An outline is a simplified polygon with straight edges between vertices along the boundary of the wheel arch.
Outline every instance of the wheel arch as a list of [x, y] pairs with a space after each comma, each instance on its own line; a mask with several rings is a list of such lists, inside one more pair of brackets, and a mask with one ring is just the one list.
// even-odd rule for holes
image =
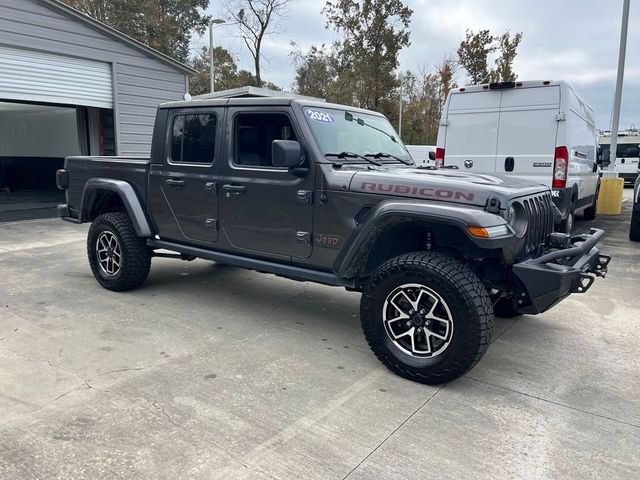
[[139, 237], [152, 237], [151, 228], [141, 203], [132, 185], [127, 182], [120, 180], [100, 178], [91, 178], [86, 182], [82, 198], [80, 222], [92, 222], [98, 215], [112, 211], [124, 211], [128, 214]]
[[411, 252], [433, 250], [458, 258], [483, 250], [485, 255], [488, 249], [497, 249], [509, 244], [514, 240], [511, 236], [500, 239], [483, 239], [471, 236], [467, 230], [468, 226], [488, 227], [506, 223], [503, 218], [483, 210], [453, 205], [428, 204], [419, 202], [405, 203], [391, 201], [386, 205], [382, 205], [364, 215], [355, 216], [361, 221], [337, 257], [333, 267], [337, 275], [345, 278], [366, 277], [380, 265], [391, 258]]

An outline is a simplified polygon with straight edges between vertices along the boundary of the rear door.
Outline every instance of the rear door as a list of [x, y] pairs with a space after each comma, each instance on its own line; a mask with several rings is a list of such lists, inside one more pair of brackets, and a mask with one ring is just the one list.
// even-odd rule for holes
[[168, 114], [164, 154], [161, 159], [155, 158], [150, 171], [150, 208], [153, 214], [160, 238], [191, 244], [208, 245], [215, 243], [218, 238], [218, 202], [217, 198], [222, 137], [224, 108], [213, 108], [201, 109], [182, 109], [170, 110]]
[[444, 145], [445, 151], [445, 166], [455, 165], [463, 170], [479, 172], [494, 172], [499, 120], [499, 112], [501, 95], [501, 91], [482, 91], [476, 92], [455, 93], [450, 96], [447, 114]]
[[547, 185], [551, 184], [558, 125], [557, 117], [560, 107], [560, 86], [546, 86], [544, 87], [507, 89], [502, 91], [495, 168], [495, 172], [527, 178]]

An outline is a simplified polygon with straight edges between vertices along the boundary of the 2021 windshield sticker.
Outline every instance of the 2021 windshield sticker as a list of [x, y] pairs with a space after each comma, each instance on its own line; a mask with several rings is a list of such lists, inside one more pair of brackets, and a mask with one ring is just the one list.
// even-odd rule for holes
[[304, 112], [307, 117], [312, 120], [325, 124], [334, 124], [336, 120], [334, 117], [327, 113], [319, 110], [311, 109], [305, 109]]

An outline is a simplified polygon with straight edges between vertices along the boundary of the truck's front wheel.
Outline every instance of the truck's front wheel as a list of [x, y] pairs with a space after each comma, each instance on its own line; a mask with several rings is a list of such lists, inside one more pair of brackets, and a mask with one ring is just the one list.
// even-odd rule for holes
[[152, 252], [144, 240], [136, 235], [135, 229], [127, 213], [123, 212], [111, 212], [98, 216], [92, 223], [88, 233], [87, 245], [88, 257], [92, 271], [96, 279], [104, 288], [115, 291], [123, 291], [132, 289], [142, 284], [147, 278], [150, 268]]
[[391, 259], [378, 268], [364, 289], [361, 305], [361, 320], [365, 336], [371, 348], [382, 363], [394, 372], [408, 379], [427, 384], [441, 384], [457, 378], [467, 372], [482, 358], [491, 340], [494, 319], [490, 299], [484, 286], [475, 274], [467, 267], [454, 259], [439, 254], [418, 252], [404, 255]]

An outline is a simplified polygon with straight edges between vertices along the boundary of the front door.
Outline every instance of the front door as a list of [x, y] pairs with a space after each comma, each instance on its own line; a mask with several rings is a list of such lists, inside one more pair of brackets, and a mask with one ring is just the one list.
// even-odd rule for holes
[[[273, 108], [267, 113], [247, 107], [229, 108], [227, 116], [227, 127], [230, 134], [231, 147], [228, 151], [220, 184], [220, 209], [221, 229], [231, 247], [235, 250], [271, 256], [305, 258], [311, 255], [312, 248], [313, 196], [313, 169], [309, 168], [307, 174], [301, 178], [290, 173], [287, 168], [277, 168], [272, 165], [271, 150], [273, 140], [301, 140], [295, 120], [287, 108]], [[304, 161], [309, 167], [309, 158]]]
[[223, 150], [217, 146], [221, 145], [223, 117], [223, 109], [199, 109], [171, 110], [167, 120], [168, 132], [166, 143], [166, 154], [162, 157], [163, 164], [152, 164], [150, 174], [150, 197], [155, 204], [151, 206], [161, 239], [204, 245], [215, 243], [218, 238], [218, 203], [217, 199], [220, 163], [217, 159], [217, 154]]

